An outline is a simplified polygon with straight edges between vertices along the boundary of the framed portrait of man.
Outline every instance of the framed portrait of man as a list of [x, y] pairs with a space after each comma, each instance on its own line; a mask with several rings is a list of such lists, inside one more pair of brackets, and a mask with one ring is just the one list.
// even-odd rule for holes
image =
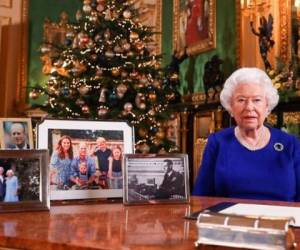
[[215, 48], [216, 44], [216, 33], [215, 29], [216, 17], [216, 0], [174, 0], [174, 25], [173, 36], [174, 34], [173, 46], [177, 52], [186, 49], [188, 54], [191, 55], [195, 54]]
[[29, 118], [0, 118], [0, 127], [1, 145], [1, 149], [12, 149], [21, 150], [32, 149], [34, 148], [33, 141], [33, 136], [31, 119]]

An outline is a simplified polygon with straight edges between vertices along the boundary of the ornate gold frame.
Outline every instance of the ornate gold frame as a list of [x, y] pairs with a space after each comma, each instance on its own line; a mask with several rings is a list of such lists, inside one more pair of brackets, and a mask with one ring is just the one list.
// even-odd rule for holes
[[16, 93], [16, 104], [18, 113], [24, 113], [24, 110], [27, 106], [27, 72], [28, 66], [27, 68], [28, 62], [28, 22], [29, 4], [29, 0], [23, 0], [22, 12], [22, 16], [21, 41], [21, 54], [19, 60], [19, 65], [18, 69], [19, 69], [18, 75], [19, 83], [17, 84]]
[[[216, 0], [208, 0], [209, 6], [209, 15], [208, 34], [209, 34], [207, 39], [204, 39], [191, 46], [187, 47], [187, 53], [190, 55], [198, 54], [198, 53], [213, 49], [216, 47]], [[178, 51], [182, 51], [183, 50], [185, 46], [182, 45], [180, 41], [180, 35], [182, 32], [180, 29], [180, 18], [182, 11], [180, 8], [180, 0], [173, 0], [173, 14], [174, 18], [173, 29], [173, 48]]]
[[[154, 11], [156, 12], [156, 18], [154, 22], [154, 31], [158, 33], [154, 35], [154, 40], [156, 49], [155, 50], [156, 54], [160, 54], [161, 53], [162, 43], [161, 33], [162, 31], [162, 0], [156, 0], [155, 9]], [[142, 19], [142, 24], [148, 26], [153, 26], [153, 18], [152, 14], [149, 18], [144, 21]], [[146, 8], [145, 9], [149, 8], [145, 5], [145, 4], [143, 0], [140, 0], [137, 2], [141, 4], [140, 9]]]

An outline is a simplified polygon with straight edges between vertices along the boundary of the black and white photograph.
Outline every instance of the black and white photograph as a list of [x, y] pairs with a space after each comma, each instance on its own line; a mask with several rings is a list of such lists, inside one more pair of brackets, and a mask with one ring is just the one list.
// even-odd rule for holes
[[48, 178], [46, 166], [48, 153], [47, 150], [31, 150], [30, 152], [26, 150], [20, 150], [16, 151], [10, 150], [0, 150], [0, 197], [1, 211], [12, 211], [34, 210], [49, 209], [49, 198], [47, 190]]
[[83, 121], [85, 120], [55, 120], [47, 119], [38, 125], [38, 148], [48, 148], [50, 157], [49, 164], [50, 194], [51, 200], [79, 199], [98, 198], [122, 197], [123, 179], [123, 157], [124, 153], [133, 153], [133, 132], [131, 127], [125, 122]]
[[157, 203], [170, 202], [188, 202], [189, 198], [189, 193], [188, 160], [187, 155], [183, 154], [157, 155], [143, 155], [132, 154], [128, 155], [125, 155], [125, 179], [123, 200], [125, 204], [142, 203], [152, 203], [159, 202]]
[[4, 149], [14, 149], [18, 150], [25, 149], [32, 149], [34, 148], [33, 141], [33, 136], [31, 120], [30, 118], [0, 118], [0, 128], [1, 148]]

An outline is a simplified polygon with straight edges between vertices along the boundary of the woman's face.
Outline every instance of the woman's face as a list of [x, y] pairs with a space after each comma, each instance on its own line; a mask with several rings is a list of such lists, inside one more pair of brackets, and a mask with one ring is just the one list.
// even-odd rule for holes
[[61, 143], [63, 150], [64, 151], [68, 151], [70, 148], [71, 143], [69, 139], [65, 138], [64, 138]]
[[268, 105], [264, 89], [260, 85], [244, 83], [237, 86], [232, 97], [231, 104], [232, 114], [237, 124], [241, 129], [250, 130], [256, 129], [263, 125], [263, 123], [268, 113]]

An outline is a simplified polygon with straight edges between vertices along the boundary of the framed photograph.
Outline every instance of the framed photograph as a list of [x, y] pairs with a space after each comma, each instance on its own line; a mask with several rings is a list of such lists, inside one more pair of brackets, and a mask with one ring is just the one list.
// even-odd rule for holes
[[0, 150], [0, 212], [32, 211], [37, 210], [49, 210], [50, 206], [50, 202], [48, 190], [48, 171], [47, 167], [48, 163], [48, 150]]
[[166, 133], [166, 137], [170, 140], [175, 143], [177, 149], [178, 149], [179, 152], [181, 148], [181, 119], [179, 111], [178, 113], [175, 113], [173, 117], [165, 122]]
[[33, 136], [31, 119], [29, 118], [0, 118], [0, 132], [1, 148], [4, 149], [32, 149], [34, 148], [33, 141]]
[[48, 165], [50, 182], [50, 200], [86, 199], [122, 197], [123, 179], [123, 154], [134, 153], [134, 130], [127, 122], [121, 121], [102, 121], [80, 120], [66, 120], [44, 119], [37, 127], [37, 144], [39, 149], [49, 149], [50, 160]]
[[174, 38], [173, 43], [173, 48], [177, 51], [183, 51], [186, 47], [188, 55], [193, 55], [209, 50], [214, 49], [216, 46], [216, 1], [214, 0], [173, 0], [174, 2], [173, 7], [174, 5], [174, 26], [173, 34]]
[[185, 203], [189, 201], [189, 181], [188, 160], [188, 156], [185, 154], [175, 154], [161, 155], [149, 154], [145, 155], [141, 154], [125, 154], [124, 173], [124, 191], [123, 200], [124, 204], [155, 203], [165, 203], [169, 202], [178, 203]]

